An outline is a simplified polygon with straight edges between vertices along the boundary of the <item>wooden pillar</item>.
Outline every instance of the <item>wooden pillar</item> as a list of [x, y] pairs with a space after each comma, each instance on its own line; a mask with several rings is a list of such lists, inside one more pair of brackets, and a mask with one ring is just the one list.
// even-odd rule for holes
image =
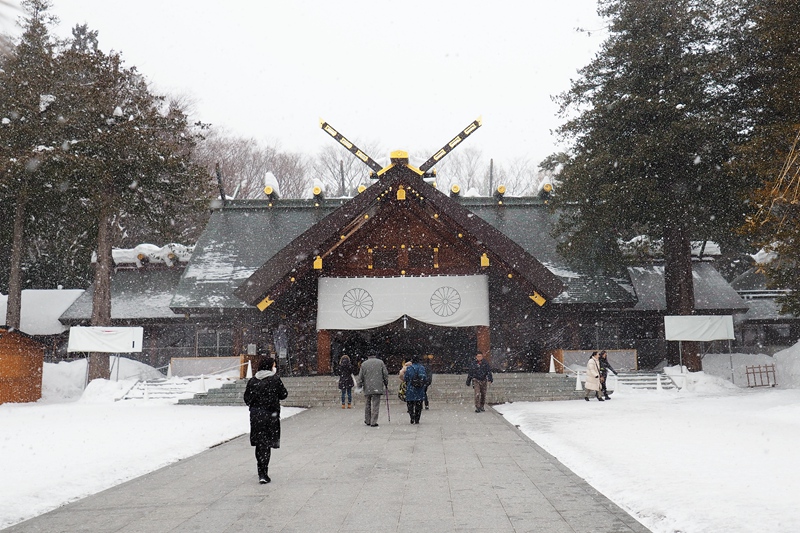
[[330, 374], [331, 370], [330, 362], [331, 350], [331, 333], [327, 330], [319, 330], [317, 333], [317, 375], [325, 375]]
[[234, 325], [232, 328], [232, 347], [233, 353], [229, 354], [231, 356], [236, 356], [240, 355], [244, 353], [243, 346], [244, 327]]
[[478, 351], [480, 351], [484, 354], [484, 358], [489, 362], [491, 362], [490, 341], [490, 328], [487, 326], [476, 326], [477, 347]]

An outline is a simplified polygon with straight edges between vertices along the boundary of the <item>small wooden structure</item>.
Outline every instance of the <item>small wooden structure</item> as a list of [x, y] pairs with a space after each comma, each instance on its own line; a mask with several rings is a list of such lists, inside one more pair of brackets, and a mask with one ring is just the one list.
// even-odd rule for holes
[[44, 346], [33, 340], [27, 335], [18, 331], [12, 331], [0, 327], [0, 404], [10, 402], [34, 402], [41, 398], [44, 351]]
[[775, 364], [768, 365], [746, 366], [746, 375], [749, 388], [758, 387], [766, 387], [764, 386], [774, 387], [777, 385]]

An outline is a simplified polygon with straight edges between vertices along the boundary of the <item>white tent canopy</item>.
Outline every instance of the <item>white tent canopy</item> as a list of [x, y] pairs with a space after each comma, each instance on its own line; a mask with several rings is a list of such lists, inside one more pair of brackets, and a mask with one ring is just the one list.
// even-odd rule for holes
[[142, 351], [143, 338], [143, 327], [71, 327], [70, 332], [67, 352], [132, 353]]
[[733, 324], [733, 317], [729, 315], [687, 315], [683, 316], [664, 316], [665, 334], [665, 339], [669, 341], [709, 341], [731, 339], [735, 339]]

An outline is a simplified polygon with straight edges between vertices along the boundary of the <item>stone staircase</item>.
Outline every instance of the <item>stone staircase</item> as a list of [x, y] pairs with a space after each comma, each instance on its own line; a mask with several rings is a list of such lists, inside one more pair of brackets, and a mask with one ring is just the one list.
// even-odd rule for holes
[[[575, 391], [575, 377], [559, 374], [537, 373], [496, 373], [494, 377], [494, 383], [489, 386], [487, 401], [492, 404], [520, 401], [545, 401], [579, 399], [583, 398], [583, 391]], [[306, 376], [304, 377], [282, 377], [289, 394], [288, 398], [280, 403], [285, 406], [304, 407], [340, 405], [340, 392], [337, 387], [338, 376]], [[442, 403], [473, 404], [473, 388], [466, 386], [466, 374], [435, 374], [428, 395], [431, 404]], [[179, 400], [178, 404], [229, 406], [243, 406], [243, 396], [247, 380], [241, 380], [197, 395], [192, 398]], [[404, 406], [397, 397], [399, 381], [396, 375], [389, 375], [389, 402]], [[363, 406], [363, 395], [353, 391], [354, 405]]]
[[166, 379], [160, 379], [143, 381], [139, 381], [121, 398], [122, 400], [135, 399], [175, 399], [187, 396], [192, 393], [188, 389], [190, 382], [186, 380], [173, 379], [168, 380]]
[[660, 381], [661, 390], [678, 390], [679, 388], [673, 380], [665, 374], [657, 372], [620, 372], [617, 377], [618, 383], [626, 388], [637, 390], [658, 390]]

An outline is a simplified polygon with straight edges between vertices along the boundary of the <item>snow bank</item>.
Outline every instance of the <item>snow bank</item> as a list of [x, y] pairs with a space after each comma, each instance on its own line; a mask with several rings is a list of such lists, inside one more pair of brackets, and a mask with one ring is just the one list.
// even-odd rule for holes
[[779, 388], [795, 389], [800, 388], [800, 342], [771, 356], [763, 354], [743, 354], [739, 353], [725, 354], [704, 354], [702, 361], [704, 373], [721, 378], [733, 383], [737, 386], [746, 388], [748, 384], [746, 374], [746, 366], [770, 365], [774, 364], [776, 369], [776, 379]]
[[778, 385], [783, 388], [800, 388], [800, 342], [785, 350], [775, 353], [773, 357], [776, 364]]

